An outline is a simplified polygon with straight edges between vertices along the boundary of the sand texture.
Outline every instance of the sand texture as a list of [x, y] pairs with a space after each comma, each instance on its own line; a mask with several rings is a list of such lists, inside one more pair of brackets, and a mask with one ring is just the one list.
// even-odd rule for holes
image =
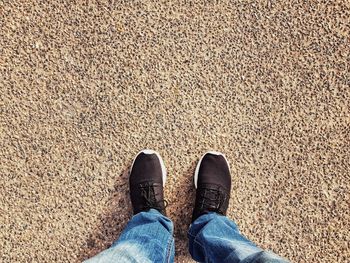
[[196, 162], [203, 152], [210, 149], [225, 152], [232, 168], [233, 186], [228, 215], [235, 220], [244, 234], [263, 248], [272, 250], [294, 262], [349, 262], [350, 254], [350, 50], [350, 4], [348, 0], [322, 1], [86, 1], [62, 1], [0, 0], [0, 262], [79, 262], [108, 247], [118, 236], [131, 215], [127, 171], [135, 154], [142, 148], [156, 149], [162, 155], [168, 170], [168, 179], [165, 194], [169, 202], [168, 213], [175, 224], [176, 262], [192, 262], [187, 251], [187, 228], [190, 222], [194, 195], [192, 177]]

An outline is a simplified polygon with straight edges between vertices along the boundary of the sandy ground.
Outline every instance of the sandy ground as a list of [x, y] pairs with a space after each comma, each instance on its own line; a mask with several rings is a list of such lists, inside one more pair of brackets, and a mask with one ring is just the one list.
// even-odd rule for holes
[[197, 160], [205, 150], [214, 149], [226, 153], [232, 167], [233, 187], [229, 216], [236, 221], [245, 235], [264, 248], [272, 250], [296, 262], [348, 262], [350, 255], [349, 173], [350, 163], [350, 5], [347, 1], [172, 1], [60, 1], [14, 1], [0, 0], [0, 230], [0, 262], [78, 262], [106, 248], [117, 238], [131, 214], [126, 171], [136, 153], [143, 148], [153, 148], [162, 154], [169, 173], [166, 196], [170, 204], [167, 212], [176, 224], [177, 262], [191, 262], [187, 249], [186, 231], [190, 221], [194, 194], [191, 178]]

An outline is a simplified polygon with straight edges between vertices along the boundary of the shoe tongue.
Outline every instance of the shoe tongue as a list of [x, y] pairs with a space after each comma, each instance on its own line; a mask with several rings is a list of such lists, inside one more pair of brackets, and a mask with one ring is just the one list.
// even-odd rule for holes
[[141, 194], [143, 197], [152, 208], [163, 210], [165, 207], [164, 201], [162, 193], [162, 185], [157, 183], [151, 183], [147, 182], [149, 183], [140, 184], [140, 187], [142, 194]]
[[202, 196], [203, 200], [203, 205], [209, 209], [217, 209], [220, 205], [220, 193], [218, 190], [214, 189], [204, 189]]
[[218, 199], [219, 195], [220, 194], [216, 191], [209, 190], [205, 192], [205, 197], [207, 197], [209, 199], [214, 201]]

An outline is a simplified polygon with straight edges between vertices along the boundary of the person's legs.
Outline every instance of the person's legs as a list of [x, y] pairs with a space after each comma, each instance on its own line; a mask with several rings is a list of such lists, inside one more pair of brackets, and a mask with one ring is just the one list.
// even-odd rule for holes
[[125, 228], [120, 237], [111, 247], [85, 262], [89, 263], [120, 262], [174, 262], [174, 249], [173, 224], [170, 219], [166, 217], [165, 204], [163, 193], [163, 189], [166, 179], [166, 173], [164, 164], [159, 154], [151, 150], [144, 150], [137, 155], [131, 167], [129, 180], [130, 188], [130, 194], [134, 215]]
[[236, 263], [241, 262], [246, 263], [250, 262], [261, 263], [289, 262], [270, 252], [266, 252], [241, 235], [235, 223], [225, 216], [228, 208], [231, 188], [231, 177], [228, 162], [223, 154], [216, 152], [207, 152], [201, 159], [197, 165], [194, 178], [194, 182], [196, 189], [196, 197], [195, 206], [193, 211], [192, 222], [188, 233], [189, 241], [189, 251], [193, 259], [199, 262], [225, 262]]
[[111, 247], [85, 262], [88, 263], [123, 262], [141, 263], [154, 262], [174, 262], [174, 250], [173, 227], [173, 222], [155, 209], [152, 209], [146, 212], [141, 212], [135, 215], [129, 222], [119, 238]]

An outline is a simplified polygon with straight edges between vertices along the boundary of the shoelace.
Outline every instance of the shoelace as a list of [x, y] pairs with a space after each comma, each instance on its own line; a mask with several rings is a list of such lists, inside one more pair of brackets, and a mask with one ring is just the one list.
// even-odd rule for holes
[[222, 207], [223, 204], [226, 200], [226, 194], [223, 194], [220, 190], [216, 189], [203, 188], [204, 191], [201, 194], [201, 201], [202, 199], [201, 205], [201, 209], [205, 209], [218, 212], [223, 214]]
[[164, 199], [157, 201], [156, 196], [160, 194], [155, 194], [154, 187], [156, 187], [152, 184], [146, 183], [148, 184], [140, 184], [141, 194], [142, 197], [145, 198], [146, 203], [145, 204], [143, 208], [144, 209], [149, 209], [153, 208], [159, 210], [163, 210], [168, 206], [168, 202]]

